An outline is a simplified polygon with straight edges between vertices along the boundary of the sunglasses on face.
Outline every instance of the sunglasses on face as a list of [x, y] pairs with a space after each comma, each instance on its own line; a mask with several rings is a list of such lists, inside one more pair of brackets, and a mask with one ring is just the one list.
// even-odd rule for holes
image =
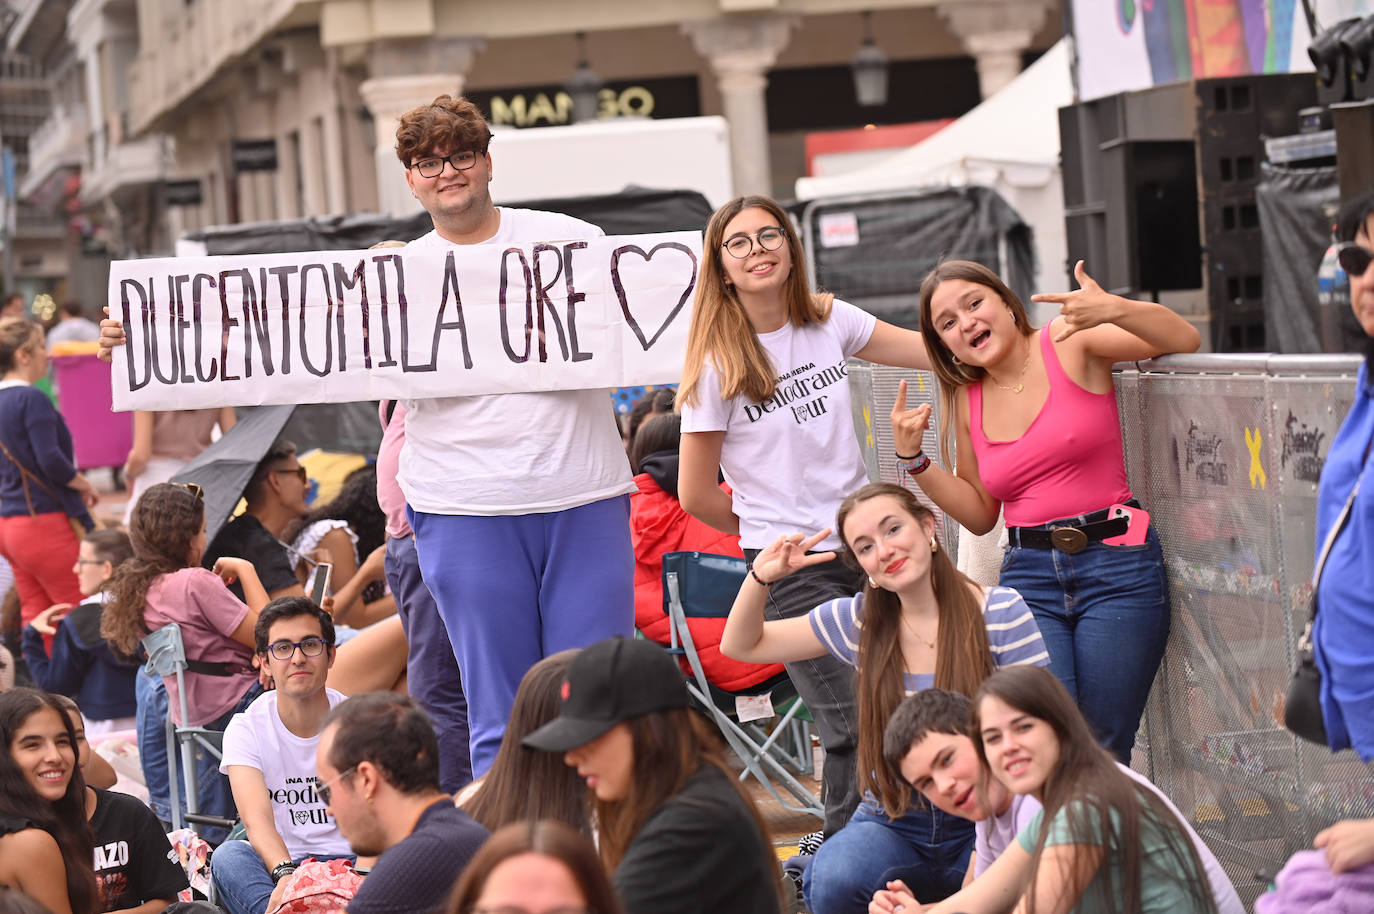
[[287, 474], [291, 474], [296, 475], [299, 480], [302, 484], [308, 483], [307, 469], [303, 466], [298, 466], [294, 468], [277, 469], [272, 473]]
[[357, 766], [353, 766], [338, 775], [326, 783], [318, 784], [315, 789], [315, 793], [323, 803], [327, 806], [331, 805], [332, 786], [351, 774], [355, 771]]
[[1345, 244], [1338, 248], [1337, 255], [1338, 262], [1342, 270], [1350, 277], [1361, 276], [1365, 273], [1374, 257], [1374, 253], [1359, 244], [1351, 242]]

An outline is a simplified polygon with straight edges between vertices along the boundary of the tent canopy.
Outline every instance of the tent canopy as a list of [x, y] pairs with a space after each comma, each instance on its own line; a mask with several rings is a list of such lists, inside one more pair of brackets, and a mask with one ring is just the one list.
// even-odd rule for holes
[[863, 169], [838, 175], [798, 179], [795, 194], [802, 200], [843, 196], [870, 196], [928, 186], [984, 185], [993, 188], [1012, 205], [1033, 229], [1038, 257], [1035, 288], [1054, 291], [1067, 287], [1067, 257], [1059, 160], [1060, 147], [1058, 109], [1073, 103], [1067, 42], [1061, 40], [1004, 88], [934, 136]]

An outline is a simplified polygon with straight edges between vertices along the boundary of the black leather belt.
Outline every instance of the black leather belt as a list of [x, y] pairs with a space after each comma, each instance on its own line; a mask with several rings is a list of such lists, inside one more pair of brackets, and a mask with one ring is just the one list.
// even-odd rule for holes
[[[1076, 554], [1086, 548], [1089, 543], [1125, 534], [1130, 526], [1126, 518], [1108, 519], [1109, 509], [1103, 509], [1085, 515], [1036, 527], [1007, 527], [1008, 538], [1010, 546], [1040, 549], [1057, 549], [1068, 554]], [[1140, 508], [1139, 502], [1133, 499], [1125, 506]]]

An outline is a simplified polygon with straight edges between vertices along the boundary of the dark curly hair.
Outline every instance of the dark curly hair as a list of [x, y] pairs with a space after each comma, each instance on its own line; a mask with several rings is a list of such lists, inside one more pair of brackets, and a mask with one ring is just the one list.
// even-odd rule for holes
[[360, 559], [366, 558], [372, 551], [386, 542], [386, 514], [379, 508], [377, 496], [377, 477], [375, 465], [370, 464], [360, 467], [348, 474], [336, 496], [327, 504], [317, 507], [303, 518], [298, 529], [302, 530], [319, 520], [336, 519], [345, 521], [358, 537], [357, 551]]
[[416, 157], [431, 153], [446, 153], [463, 150], [485, 153], [490, 142], [491, 132], [486, 119], [476, 105], [461, 96], [456, 98], [445, 94], [437, 97], [429, 104], [413, 108], [401, 117], [396, 134], [396, 153], [402, 164], [409, 167]]
[[117, 650], [131, 657], [137, 655], [140, 640], [149, 632], [143, 619], [147, 589], [155, 578], [190, 566], [190, 544], [202, 530], [204, 521], [204, 505], [199, 495], [186, 487], [168, 483], [153, 485], [141, 496], [134, 509], [130, 525], [130, 535], [134, 556], [120, 565], [106, 582], [105, 589], [111, 596], [102, 613], [101, 634]]
[[[67, 893], [73, 914], [88, 914], [98, 909], [97, 889], [92, 866], [91, 848], [95, 845], [85, 814], [85, 783], [78, 764], [75, 732], [68, 714], [48, 693], [28, 688], [15, 688], [0, 695], [0, 816], [26, 820], [51, 835], [58, 845], [65, 864]], [[56, 713], [65, 727], [72, 754], [72, 774], [65, 794], [58, 801], [47, 801], [36, 793], [12, 757], [12, 742], [30, 716], [49, 708]]]

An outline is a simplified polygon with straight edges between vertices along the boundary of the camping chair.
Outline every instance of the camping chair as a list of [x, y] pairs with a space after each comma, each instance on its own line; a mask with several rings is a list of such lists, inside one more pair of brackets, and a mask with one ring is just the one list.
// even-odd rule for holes
[[[824, 809], [820, 801], [787, 770], [788, 764], [800, 774], [811, 771], [811, 746], [808, 727], [799, 715], [804, 707], [786, 673], [740, 692], [726, 692], [708, 681], [688, 624], [688, 618], [722, 618], [727, 616], [746, 574], [746, 563], [740, 558], [697, 552], [674, 552], [663, 555], [663, 593], [671, 628], [669, 652], [684, 655], [693, 674], [688, 678], [688, 692], [706, 712], [745, 767], [739, 778], [755, 777], [784, 808], [813, 814], [824, 820]], [[770, 695], [778, 721], [769, 734], [762, 725], [767, 721], [739, 721], [736, 699]], [[784, 800], [774, 783], [774, 778], [790, 793], [797, 805]]]
[[[222, 732], [194, 726], [176, 726], [169, 712], [166, 721], [166, 729], [171, 815], [174, 829], [184, 828], [187, 823], [217, 826], [228, 829], [234, 826], [234, 820], [199, 813], [198, 777], [196, 763], [197, 752], [207, 752], [217, 759], [222, 758]], [[141, 639], [148, 657], [147, 669], [157, 676], [174, 676], [176, 680], [181, 719], [185, 722], [189, 717], [184, 678], [188, 665], [181, 630], [177, 623], [169, 623]], [[185, 789], [186, 811], [184, 818], [181, 810], [180, 791]], [[178, 784], [177, 760], [180, 755], [182, 784]]]

